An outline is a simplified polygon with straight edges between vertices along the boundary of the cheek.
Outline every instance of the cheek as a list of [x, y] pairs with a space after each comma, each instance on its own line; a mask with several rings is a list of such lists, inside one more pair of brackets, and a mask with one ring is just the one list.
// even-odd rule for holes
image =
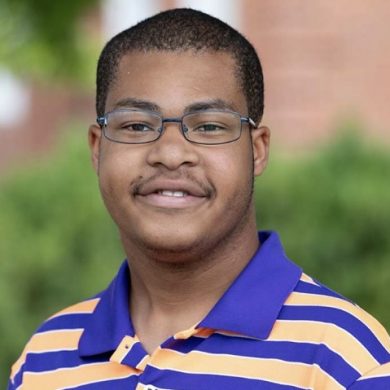
[[215, 186], [222, 197], [234, 197], [238, 195], [242, 196], [246, 193], [250, 193], [253, 179], [253, 160], [251, 156], [250, 150], [241, 148], [232, 147], [229, 151], [231, 153], [217, 153], [213, 154], [213, 158], [208, 161], [208, 171], [212, 172]]
[[106, 202], [112, 200], [119, 201], [124, 197], [128, 198], [129, 194], [129, 187], [134, 175], [137, 171], [136, 166], [136, 161], [135, 155], [126, 150], [123, 149], [109, 146], [104, 150], [102, 152], [99, 163], [99, 183], [102, 194]]

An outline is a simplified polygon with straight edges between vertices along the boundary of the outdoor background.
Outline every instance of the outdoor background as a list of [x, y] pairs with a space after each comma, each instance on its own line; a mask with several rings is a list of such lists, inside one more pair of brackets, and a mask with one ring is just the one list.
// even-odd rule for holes
[[105, 41], [115, 33], [160, 10], [176, 6], [192, 6], [218, 16], [243, 32], [258, 49], [264, 68], [266, 88], [266, 111], [264, 122], [272, 129], [272, 152], [269, 168], [256, 182], [256, 198], [259, 228], [279, 230], [288, 255], [314, 277], [356, 302], [375, 316], [390, 330], [390, 38], [390, 3], [385, 0], [288, 0], [159, 1], [155, 0], [69, 0], [65, 2], [46, 0], [0, 0], [0, 351], [0, 388], [4, 388], [10, 367], [37, 326], [46, 318], [63, 307], [91, 296], [106, 286], [124, 257], [115, 227], [105, 212], [88, 156], [86, 132], [89, 124], [95, 120], [94, 103], [94, 81], [97, 56]]

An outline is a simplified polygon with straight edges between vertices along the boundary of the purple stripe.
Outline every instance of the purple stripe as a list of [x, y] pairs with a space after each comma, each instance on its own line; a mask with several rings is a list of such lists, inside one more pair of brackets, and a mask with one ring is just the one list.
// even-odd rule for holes
[[57, 330], [62, 330], [84, 328], [91, 314], [86, 313], [84, 314], [70, 314], [53, 318], [42, 324], [42, 326], [38, 329], [37, 333], [41, 333], [46, 331]]
[[349, 302], [351, 302], [339, 294], [320, 284], [317, 286], [307, 282], [301, 281], [300, 281], [294, 290], [295, 292], [306, 293], [316, 295], [329, 296], [339, 298]]
[[111, 354], [100, 355], [98, 356], [80, 359], [79, 355], [77, 350], [73, 351], [67, 351], [49, 352], [37, 354], [28, 354], [27, 357], [28, 367], [28, 371], [39, 372], [48, 371], [57, 369], [66, 368], [76, 367], [83, 364], [96, 363], [101, 362], [105, 362], [109, 361]]

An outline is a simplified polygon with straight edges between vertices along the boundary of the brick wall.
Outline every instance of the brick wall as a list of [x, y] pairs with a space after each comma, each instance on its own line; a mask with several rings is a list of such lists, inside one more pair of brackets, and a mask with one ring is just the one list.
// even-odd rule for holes
[[351, 119], [362, 123], [367, 131], [367, 137], [390, 142], [390, 2], [383, 0], [340, 0], [336, 1], [322, 0], [311, 1], [307, 0], [243, 0], [242, 30], [256, 46], [263, 62], [266, 84], [266, 112], [264, 120], [273, 130], [274, 140], [284, 148], [307, 149], [333, 136], [333, 132], [340, 122]]

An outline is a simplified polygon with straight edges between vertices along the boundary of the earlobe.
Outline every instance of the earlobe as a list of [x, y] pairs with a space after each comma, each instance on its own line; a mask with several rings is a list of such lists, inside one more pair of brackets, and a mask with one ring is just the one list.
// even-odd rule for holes
[[252, 138], [253, 155], [254, 163], [254, 175], [257, 176], [261, 175], [267, 165], [269, 153], [270, 137], [270, 132], [269, 128], [265, 126], [260, 127], [252, 130], [251, 134]]
[[96, 173], [98, 174], [99, 168], [99, 164], [100, 146], [101, 136], [102, 132], [100, 127], [94, 124], [89, 127], [88, 135], [88, 139], [91, 156], [91, 160]]

